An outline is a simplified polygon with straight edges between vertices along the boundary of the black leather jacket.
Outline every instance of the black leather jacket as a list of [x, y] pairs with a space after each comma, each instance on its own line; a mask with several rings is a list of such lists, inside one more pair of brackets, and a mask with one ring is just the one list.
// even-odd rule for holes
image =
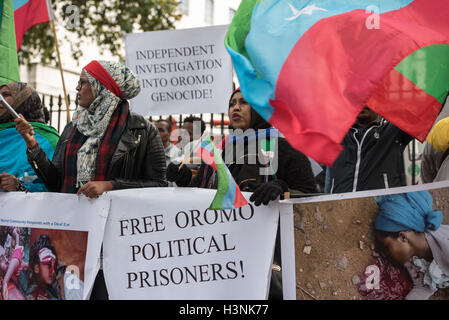
[[[114, 190], [119, 189], [153, 187], [166, 187], [166, 165], [163, 145], [158, 131], [156, 127], [140, 115], [130, 112], [127, 121], [126, 128], [112, 157], [111, 163], [108, 168], [107, 179], [113, 183]], [[69, 122], [66, 126], [58, 142], [52, 161], [49, 160], [44, 152], [39, 146], [27, 151], [28, 160], [34, 169], [37, 175], [43, 180], [49, 191], [60, 193], [64, 179], [64, 169], [66, 145], [73, 129], [73, 124]]]

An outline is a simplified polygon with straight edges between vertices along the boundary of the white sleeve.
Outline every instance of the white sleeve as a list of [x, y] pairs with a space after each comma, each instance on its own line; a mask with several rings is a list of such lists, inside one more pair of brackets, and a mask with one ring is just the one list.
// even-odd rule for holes
[[425, 285], [423, 280], [424, 278], [424, 274], [418, 271], [417, 267], [411, 262], [408, 262], [404, 264], [409, 273], [413, 283], [413, 287], [411, 291], [407, 295], [404, 300], [426, 300], [430, 298], [430, 297], [437, 291], [427, 285]]

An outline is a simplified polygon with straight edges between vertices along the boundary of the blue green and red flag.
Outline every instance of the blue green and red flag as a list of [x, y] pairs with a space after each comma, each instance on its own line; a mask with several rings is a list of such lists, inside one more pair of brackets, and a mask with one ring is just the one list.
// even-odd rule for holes
[[403, 130], [421, 141], [427, 136], [443, 104], [449, 90], [449, 0], [243, 0], [233, 19], [225, 39], [225, 44], [231, 56], [243, 96], [261, 116], [282, 132], [291, 145], [320, 163], [332, 165], [342, 148], [340, 143], [362, 109], [367, 106]]
[[14, 28], [14, 21], [13, 0], [0, 0], [0, 85], [14, 81], [19, 81], [19, 71]]
[[50, 0], [14, 0], [14, 10], [15, 26], [17, 51], [19, 50], [22, 42], [23, 37], [26, 31], [35, 25], [47, 22], [52, 19], [51, 2]]
[[218, 177], [218, 183], [217, 192], [210, 206], [210, 209], [215, 210], [240, 208], [248, 203], [244, 197], [226, 165], [225, 164], [217, 148], [212, 140], [209, 138], [202, 142], [201, 146], [196, 152], [201, 158], [203, 162], [214, 168]]

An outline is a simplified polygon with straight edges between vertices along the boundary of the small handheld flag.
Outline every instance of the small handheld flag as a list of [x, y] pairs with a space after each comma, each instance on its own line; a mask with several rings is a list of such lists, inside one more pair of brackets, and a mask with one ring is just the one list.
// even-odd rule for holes
[[218, 177], [218, 183], [217, 192], [210, 206], [210, 209], [215, 210], [240, 208], [248, 203], [242, 194], [239, 188], [226, 165], [225, 165], [221, 156], [213, 141], [209, 137], [207, 140], [203, 141], [196, 153], [201, 157], [202, 161], [214, 168], [216, 170]]

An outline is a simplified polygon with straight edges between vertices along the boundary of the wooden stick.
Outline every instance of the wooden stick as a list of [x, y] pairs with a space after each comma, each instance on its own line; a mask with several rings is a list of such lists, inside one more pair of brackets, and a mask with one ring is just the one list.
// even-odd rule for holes
[[296, 286], [303, 291], [308, 295], [314, 299], [315, 300], [317, 300], [317, 298], [313, 296], [313, 295], [297, 284]]
[[58, 63], [61, 76], [64, 94], [65, 101], [66, 105], [67, 118], [67, 122], [68, 124], [71, 120], [70, 113], [70, 108], [67, 94], [66, 89], [65, 83], [62, 66], [60, 54], [58, 41], [54, 20], [54, 16], [53, 14], [53, 19], [51, 19], [51, 23], [54, 36], [55, 43], [57, 54]]
[[302, 290], [300, 290], [303, 300], [305, 300], [305, 296]]

